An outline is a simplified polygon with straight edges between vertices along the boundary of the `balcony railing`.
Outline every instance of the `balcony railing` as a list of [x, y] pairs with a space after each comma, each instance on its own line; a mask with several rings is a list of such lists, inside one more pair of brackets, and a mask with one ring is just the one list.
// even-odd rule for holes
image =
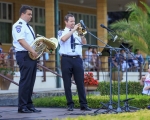
[[[99, 72], [109, 72], [110, 61], [109, 56], [99, 56], [96, 62], [97, 63], [88, 62], [83, 59], [83, 65], [85, 72], [91, 72], [89, 71], [96, 72], [98, 81], [99, 79]], [[49, 60], [46, 60], [44, 53], [43, 55], [39, 61], [37, 69], [37, 71], [43, 72], [43, 82], [47, 81], [46, 80], [46, 72], [48, 71], [53, 73], [60, 77], [62, 76], [56, 72], [59, 68], [61, 71], [61, 66], [58, 68], [56, 68], [55, 65], [56, 61], [55, 58], [55, 54], [51, 54], [48, 56], [50, 56]], [[148, 65], [148, 64], [146, 61], [144, 64], [136, 63], [136, 65], [134, 65], [127, 67], [128, 66], [124, 64], [126, 63], [121, 62], [118, 64], [114, 63], [116, 62], [112, 60], [112, 68], [115, 68], [120, 67], [120, 71], [124, 71], [125, 73], [126, 69], [128, 72], [139, 72], [139, 78], [141, 78], [142, 72], [143, 72], [147, 71]], [[15, 72], [18, 72], [19, 70], [19, 68], [16, 61], [15, 57], [15, 53], [5, 53], [3, 58], [0, 58], [0, 68], [8, 68]], [[1, 74], [0, 76], [1, 78], [9, 80], [11, 82], [12, 82], [10, 78], [7, 78], [7, 76]], [[51, 57], [53, 57], [54, 60], [51, 60]], [[19, 84], [14, 82], [14, 84], [18, 85]], [[105, 58], [105, 61], [102, 60]], [[108, 60], [106, 63], [106, 59]], [[13, 79], [12, 76], [11, 78]]]

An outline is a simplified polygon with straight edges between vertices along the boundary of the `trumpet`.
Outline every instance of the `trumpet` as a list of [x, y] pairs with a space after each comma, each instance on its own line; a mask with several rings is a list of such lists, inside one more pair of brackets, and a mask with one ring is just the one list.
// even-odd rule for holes
[[80, 36], [81, 37], [86, 35], [87, 33], [86, 28], [85, 30], [82, 26], [81, 28], [81, 24], [79, 22], [79, 26], [76, 31], [77, 31], [79, 37]]

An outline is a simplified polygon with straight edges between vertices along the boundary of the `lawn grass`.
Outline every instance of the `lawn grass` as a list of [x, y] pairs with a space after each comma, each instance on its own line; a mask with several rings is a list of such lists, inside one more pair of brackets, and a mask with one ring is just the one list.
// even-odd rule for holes
[[86, 115], [88, 116], [81, 116], [74, 118], [70, 118], [70, 117], [62, 119], [63, 120], [150, 120], [150, 110], [142, 109], [144, 110], [140, 110], [136, 112], [125, 112], [117, 114], [101, 114], [94, 116]]

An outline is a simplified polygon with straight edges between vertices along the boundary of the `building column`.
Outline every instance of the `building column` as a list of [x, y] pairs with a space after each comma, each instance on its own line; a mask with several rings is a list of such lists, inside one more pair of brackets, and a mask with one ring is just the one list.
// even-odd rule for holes
[[[97, 0], [97, 37], [101, 39], [102, 40], [104, 40], [102, 41], [106, 43], [108, 42], [107, 37], [107, 30], [103, 28], [100, 27], [100, 24], [103, 24], [107, 26], [107, 0]], [[101, 65], [101, 69], [108, 68], [108, 57], [104, 57], [104, 55], [101, 59], [102, 64]], [[98, 46], [105, 46], [105, 44], [104, 44], [98, 40]], [[100, 48], [100, 51], [104, 50], [102, 49], [104, 48]]]
[[[46, 33], [44, 34], [46, 34], [46, 38], [50, 38], [55, 37], [55, 25], [54, 18], [55, 20], [54, 9], [54, 0], [45, 0], [45, 29]], [[47, 62], [46, 65], [48, 68], [55, 68], [55, 62]], [[50, 55], [50, 61], [55, 61], [55, 51], [52, 52], [54, 53]]]

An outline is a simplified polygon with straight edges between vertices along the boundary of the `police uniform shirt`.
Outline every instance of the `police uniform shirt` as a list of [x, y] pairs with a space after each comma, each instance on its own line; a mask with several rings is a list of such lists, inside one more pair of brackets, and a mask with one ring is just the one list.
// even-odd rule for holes
[[[69, 55], [78, 55], [82, 56], [82, 45], [75, 45], [75, 48], [74, 51], [75, 49], [74, 53], [72, 49], [71, 48], [71, 37], [66, 41], [64, 42], [60, 39], [69, 32], [70, 32], [70, 29], [66, 27], [64, 28], [66, 29], [58, 31], [58, 41], [60, 45], [59, 55], [60, 53], [60, 55], [64, 54]], [[78, 36], [76, 31], [73, 33], [73, 37], [75, 41], [75, 43], [82, 44], [82, 41], [80, 37]]]
[[[27, 26], [27, 22], [20, 18], [13, 26], [12, 29], [13, 42], [13, 46], [14, 46], [16, 51], [28, 51], [23, 47], [22, 47], [18, 41], [18, 40], [23, 39], [30, 45], [31, 45], [31, 44], [34, 40], [34, 36], [35, 36], [34, 32], [31, 26], [27, 27], [29, 26]], [[32, 30], [33, 34], [31, 33]], [[30, 29], [28, 28], [30, 27]], [[31, 31], [29, 30], [31, 29]]]

